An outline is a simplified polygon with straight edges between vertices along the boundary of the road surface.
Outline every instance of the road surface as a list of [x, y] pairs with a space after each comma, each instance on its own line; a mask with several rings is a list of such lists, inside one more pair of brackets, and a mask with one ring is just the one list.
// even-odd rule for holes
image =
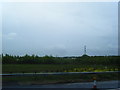
[[[20, 86], [16, 85], [17, 86], [5, 86], [4, 85], [3, 90], [6, 88], [6, 90], [9, 90], [10, 88], [92, 88], [93, 84], [93, 82], [87, 82], [85, 83], [72, 83], [60, 84], [56, 84], [42, 85], [27, 85], [23, 86], [25, 85]], [[116, 89], [116, 88], [120, 88], [119, 85], [119, 81], [100, 81], [95, 84], [97, 84], [97, 88], [100, 88], [98, 89], [102, 90], [103, 87], [104, 89], [105, 90], [120, 90], [120, 89]], [[82, 89], [78, 89], [80, 90]]]

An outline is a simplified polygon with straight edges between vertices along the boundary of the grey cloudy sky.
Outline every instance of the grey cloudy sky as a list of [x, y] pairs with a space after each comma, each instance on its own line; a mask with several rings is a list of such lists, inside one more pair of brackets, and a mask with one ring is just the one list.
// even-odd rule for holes
[[3, 20], [2, 24], [3, 29], [2, 33], [3, 39], [2, 37], [3, 43], [3, 53], [6, 53], [14, 55], [35, 54], [42, 56], [46, 55], [61, 56], [81, 56], [83, 53], [83, 48], [85, 44], [87, 47], [87, 54], [90, 55], [117, 55], [118, 53], [118, 3], [116, 2], [84, 2], [64, 3], [66, 2], [58, 3], [53, 3], [55, 2], [48, 3], [44, 3], [40, 2], [42, 3], [4, 3], [2, 8]]

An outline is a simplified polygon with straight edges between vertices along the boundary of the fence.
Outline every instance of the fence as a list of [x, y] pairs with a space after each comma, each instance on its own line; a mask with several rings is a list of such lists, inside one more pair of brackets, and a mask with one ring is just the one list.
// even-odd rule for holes
[[47, 73], [35, 73], [37, 72], [31, 73], [19, 73], [5, 74], [0, 74], [0, 76], [34, 76], [37, 75], [35, 76], [44, 75], [60, 75], [73, 74], [100, 74], [104, 73], [102, 74], [107, 73], [120, 73], [120, 71], [107, 71], [103, 72], [61, 72]]
[[[89, 74], [94, 74], [94, 75], [98, 74], [102, 74], [109, 73], [107, 74], [112, 73], [120, 73], [120, 71], [108, 71], [104, 72], [61, 72], [47, 73], [35, 73], [37, 72], [31, 73], [16, 73], [4, 74], [0, 74], [0, 76], [6, 77], [9, 76], [7, 77], [11, 76], [10, 77], [14, 76], [12, 77], [17, 76], [34, 76], [37, 77], [35, 76], [46, 75], [44, 76], [51, 75], [64, 75], [75, 74], [73, 75], [78, 74], [84, 74], [82, 75]], [[94, 89], [93, 90], [95, 89], [96, 90], [97, 86], [96, 81], [96, 77], [93, 77], [93, 86], [90, 86]]]

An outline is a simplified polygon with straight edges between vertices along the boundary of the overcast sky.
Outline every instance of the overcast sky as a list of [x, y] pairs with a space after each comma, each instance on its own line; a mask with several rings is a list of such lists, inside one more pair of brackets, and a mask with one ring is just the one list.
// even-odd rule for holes
[[6, 53], [14, 55], [34, 54], [42, 56], [46, 55], [61, 56], [79, 56], [83, 55], [84, 51], [84, 45], [88, 46], [87, 47], [87, 54], [90, 55], [117, 55], [118, 53], [118, 3], [116, 2], [95, 2], [91, 2], [65, 3], [66, 2], [58, 3], [54, 3], [50, 2], [52, 3], [4, 3], [3, 6], [3, 18], [2, 16], [3, 21], [2, 23], [3, 28], [2, 37], [3, 35], [2, 41], [3, 39], [3, 53]]

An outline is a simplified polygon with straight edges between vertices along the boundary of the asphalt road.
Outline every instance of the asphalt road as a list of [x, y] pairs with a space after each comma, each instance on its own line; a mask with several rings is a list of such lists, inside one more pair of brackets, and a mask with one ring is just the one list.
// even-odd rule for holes
[[[63, 89], [68, 88], [92, 88], [93, 86], [93, 82], [87, 82], [85, 83], [74, 83], [60, 84], [56, 84], [42, 85], [27, 85], [23, 86], [25, 85], [20, 86], [16, 85], [17, 86], [7, 86], [3, 87], [3, 90], [9, 90], [7, 89], [12, 90], [14, 89], [12, 88], [17, 88], [17, 89], [18, 90], [18, 88], [34, 88], [34, 89], [37, 88], [35, 89], [42, 88], [47, 88], [45, 89], [50, 88], [65, 88]], [[119, 81], [103, 81], [95, 83], [97, 84], [97, 88], [99, 88], [101, 90], [102, 88], [106, 90], [110, 90], [108, 89], [115, 90], [120, 90], [120, 89], [116, 89], [119, 88], [120, 88], [119, 85]], [[78, 90], [83, 90], [81, 89], [80, 89]]]

